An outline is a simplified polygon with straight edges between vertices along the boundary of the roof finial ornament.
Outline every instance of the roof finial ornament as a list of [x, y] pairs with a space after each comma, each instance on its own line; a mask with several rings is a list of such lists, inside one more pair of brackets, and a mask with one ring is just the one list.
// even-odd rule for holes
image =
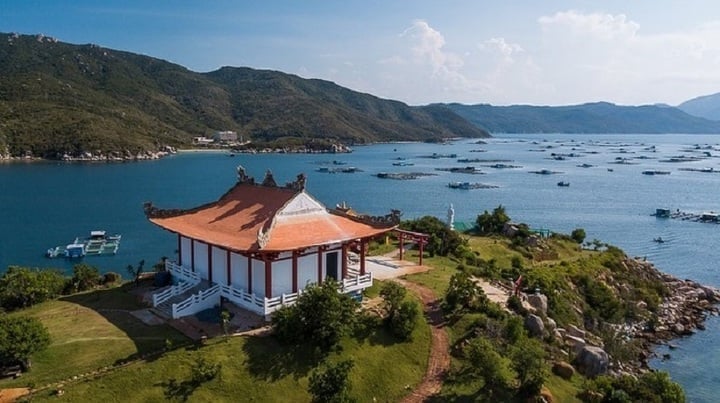
[[306, 177], [304, 173], [299, 173], [296, 178], [296, 181], [286, 183], [285, 187], [290, 189], [297, 190], [304, 190], [305, 188], [306, 181]]
[[269, 168], [266, 172], [265, 177], [262, 183], [263, 186], [272, 187], [277, 187], [277, 183], [275, 181], [272, 173], [270, 169]]
[[237, 169], [237, 175], [238, 181], [239, 183], [243, 183], [254, 184], [254, 178], [250, 177], [246, 174], [245, 168], [242, 165], [238, 165], [236, 169]]

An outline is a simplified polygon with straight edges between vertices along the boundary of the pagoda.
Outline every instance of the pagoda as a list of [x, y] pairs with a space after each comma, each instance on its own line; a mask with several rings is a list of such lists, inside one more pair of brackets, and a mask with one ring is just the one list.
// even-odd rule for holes
[[[173, 285], [153, 295], [153, 306], [171, 305], [169, 312], [173, 318], [191, 315], [220, 304], [221, 297], [241, 307], [266, 317], [283, 305], [293, 303], [305, 287], [332, 278], [338, 282], [340, 293], [358, 293], [373, 284], [372, 274], [366, 271], [365, 258], [368, 241], [397, 229], [401, 212], [395, 210], [383, 217], [360, 215], [347, 208], [328, 209], [305, 191], [305, 174], [298, 175], [296, 180], [281, 186], [276, 183], [271, 172], [267, 171], [263, 181], [257, 184], [239, 165], [237, 183], [216, 201], [190, 209], [158, 209], [150, 203], [145, 203], [145, 214], [152, 223], [175, 234], [177, 238], [177, 261], [166, 261], [166, 269], [173, 276]], [[183, 297], [181, 301], [169, 303]]]

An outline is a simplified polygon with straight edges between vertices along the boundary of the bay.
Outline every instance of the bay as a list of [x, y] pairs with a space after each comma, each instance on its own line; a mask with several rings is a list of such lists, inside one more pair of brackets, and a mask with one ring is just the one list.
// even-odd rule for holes
[[[526, 222], [532, 227], [568, 233], [577, 228], [585, 228], [588, 240], [597, 239], [620, 247], [632, 256], [645, 257], [666, 273], [720, 287], [718, 235], [720, 225], [651, 217], [656, 208], [698, 212], [720, 211], [720, 173], [685, 171], [678, 168], [713, 168], [720, 171], [720, 147], [716, 136], [688, 135], [500, 135], [480, 145], [474, 140], [458, 140], [446, 145], [410, 143], [357, 147], [352, 154], [236, 154], [201, 152], [183, 153], [160, 160], [134, 163], [61, 163], [53, 162], [9, 163], [0, 165], [0, 273], [10, 265], [59, 268], [71, 272], [73, 262], [43, 257], [48, 247], [70, 243], [77, 236], [87, 236], [92, 229], [123, 234], [118, 255], [103, 257], [86, 257], [84, 262], [127, 276], [125, 268], [144, 259], [150, 265], [164, 256], [175, 258], [175, 236], [148, 223], [143, 212], [143, 202], [151, 201], [160, 208], [187, 208], [218, 199], [236, 180], [236, 166], [241, 165], [259, 181], [270, 168], [278, 184], [292, 181], [301, 171], [307, 175], [307, 190], [329, 208], [344, 201], [358, 211], [375, 215], [385, 215], [392, 209], [402, 210], [405, 220], [431, 214], [444, 220], [451, 203], [455, 209], [455, 220], [470, 223], [482, 212], [503, 204], [514, 221]], [[705, 332], [678, 341], [670, 361], [653, 361], [652, 366], [665, 369], [684, 386], [691, 402], [711, 402], [720, 389], [716, 374], [720, 373], [720, 360], [707, 360], [708, 351], [718, 351], [720, 321], [712, 317]], [[378, 179], [375, 175], [381, 172], [421, 172], [435, 174], [415, 180]], [[447, 187], [450, 181], [480, 182], [498, 186], [492, 189], [461, 190]], [[457, 162], [459, 158], [499, 160], [522, 168], [489, 168], [494, 162]], [[660, 161], [677, 155], [700, 156], [711, 156], [695, 162], [668, 163]], [[484, 176], [435, 170], [471, 166], [482, 169]], [[318, 173], [320, 167], [335, 168], [357, 167], [359, 173]], [[671, 171], [670, 175], [642, 175], [645, 170]], [[551, 176], [529, 173], [545, 169], [560, 172]], [[457, 158], [427, 158], [433, 155], [457, 154]], [[616, 164], [624, 157], [636, 164]], [[557, 187], [559, 180], [571, 183], [569, 187]], [[392, 166], [399, 161], [414, 165]], [[662, 236], [666, 243], [652, 242]]]

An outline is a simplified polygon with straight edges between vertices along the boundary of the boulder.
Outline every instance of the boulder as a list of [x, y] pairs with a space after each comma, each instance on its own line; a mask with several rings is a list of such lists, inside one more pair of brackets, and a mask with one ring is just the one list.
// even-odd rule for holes
[[572, 365], [566, 362], [562, 361], [560, 362], [555, 362], [552, 367], [552, 372], [557, 375], [567, 380], [571, 379], [575, 372], [575, 370]]
[[577, 353], [586, 346], [586, 342], [584, 339], [577, 337], [569, 335], [565, 336], [566, 345], [571, 346], [573, 350], [576, 354]]
[[574, 325], [569, 325], [567, 328], [567, 334], [576, 337], [584, 339], [586, 337], [586, 333], [585, 331], [580, 329]]
[[545, 328], [544, 324], [542, 320], [538, 315], [528, 314], [525, 319], [525, 326], [531, 336], [536, 337], [542, 337], [545, 332]]
[[545, 323], [549, 332], [552, 333], [557, 329], [557, 325], [555, 321], [551, 318], [547, 317]]
[[537, 293], [535, 294], [531, 294], [527, 296], [527, 300], [530, 305], [535, 309], [535, 311], [544, 316], [546, 316], [548, 303], [547, 302], [547, 296], [543, 294]]
[[575, 360], [578, 371], [587, 377], [592, 378], [607, 373], [609, 366], [609, 356], [601, 347], [585, 346], [579, 352]]

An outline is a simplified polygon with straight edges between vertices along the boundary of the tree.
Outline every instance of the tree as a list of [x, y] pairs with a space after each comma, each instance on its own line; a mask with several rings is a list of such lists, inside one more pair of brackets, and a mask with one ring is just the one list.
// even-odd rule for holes
[[450, 254], [455, 254], [458, 249], [464, 242], [458, 233], [449, 229], [446, 224], [437, 218], [432, 216], [425, 216], [416, 220], [403, 221], [401, 227], [406, 230], [428, 234], [429, 238], [427, 245], [425, 245], [425, 250], [432, 256], [438, 255], [443, 256]]
[[302, 292], [294, 305], [282, 307], [272, 315], [272, 325], [278, 339], [289, 344], [296, 344], [307, 343], [325, 353], [338, 346], [340, 339], [352, 329], [356, 321], [359, 304], [348, 295], [338, 292], [338, 283], [329, 277], [322, 285], [311, 285]]
[[416, 301], [407, 300], [407, 301], [402, 302], [398, 309], [392, 312], [388, 319], [388, 322], [391, 332], [401, 340], [409, 340], [417, 324], [417, 317], [419, 316], [420, 310]]
[[476, 285], [467, 273], [463, 272], [457, 272], [451, 276], [448, 288], [442, 306], [443, 310], [447, 313], [453, 313], [467, 309], [476, 309], [487, 303], [487, 298], [482, 289]]
[[510, 222], [510, 218], [506, 213], [505, 208], [501, 205], [497, 206], [490, 215], [486, 209], [481, 215], [477, 215], [476, 223], [480, 233], [484, 235], [501, 234], [504, 226], [506, 223]]
[[66, 279], [58, 270], [44, 270], [24, 268], [15, 266], [10, 266], [7, 271], [0, 278], [0, 306], [6, 310], [10, 310], [27, 307], [56, 297], [60, 295], [65, 286]]
[[101, 281], [101, 277], [97, 268], [83, 263], [73, 265], [73, 276], [71, 279], [71, 284], [75, 291], [84, 291], [96, 287]]
[[585, 241], [586, 234], [585, 230], [581, 228], [576, 228], [578, 229], [574, 229], [571, 233], [571, 237], [576, 243], [581, 244]]
[[350, 402], [355, 401], [348, 395], [351, 388], [349, 380], [349, 374], [355, 364], [351, 359], [334, 364], [329, 364], [322, 370], [316, 369], [311, 375], [309, 379], [309, 391], [313, 397], [313, 402], [333, 403]]
[[391, 281], [384, 284], [379, 294], [383, 297], [387, 315], [385, 322], [390, 331], [396, 336], [402, 340], [409, 339], [416, 325], [416, 320], [419, 314], [419, 310], [417, 302], [413, 301], [406, 301], [407, 290], [399, 284]]
[[401, 304], [404, 300], [407, 294], [407, 290], [398, 283], [393, 281], [389, 281], [384, 283], [380, 291], [380, 296], [384, 299], [385, 307], [388, 312], [393, 312], [398, 310]]
[[0, 315], [0, 365], [6, 366], [18, 363], [22, 363], [25, 368], [29, 368], [31, 355], [48, 347], [50, 343], [50, 337], [49, 333], [45, 327], [38, 319], [30, 317], [16, 316]]
[[136, 286], [139, 286], [140, 281], [140, 277], [143, 271], [144, 266], [145, 262], [144, 260], [141, 260], [138, 265], [139, 266], [135, 267], [132, 265], [128, 265], [126, 269], [127, 269], [127, 271], [134, 280]]
[[492, 344], [488, 339], [477, 337], [472, 340], [465, 348], [465, 352], [467, 359], [467, 365], [465, 368], [466, 375], [470, 375], [470, 379], [481, 378], [484, 382], [484, 387], [493, 392], [500, 392], [505, 390], [511, 386], [514, 378], [510, 360], [500, 355]]
[[541, 343], [538, 340], [525, 337], [520, 337], [512, 347], [511, 352], [512, 365], [518, 376], [520, 383], [519, 388], [521, 394], [528, 397], [537, 395], [540, 391], [543, 384], [549, 375], [545, 363], [545, 358], [546, 354]]

